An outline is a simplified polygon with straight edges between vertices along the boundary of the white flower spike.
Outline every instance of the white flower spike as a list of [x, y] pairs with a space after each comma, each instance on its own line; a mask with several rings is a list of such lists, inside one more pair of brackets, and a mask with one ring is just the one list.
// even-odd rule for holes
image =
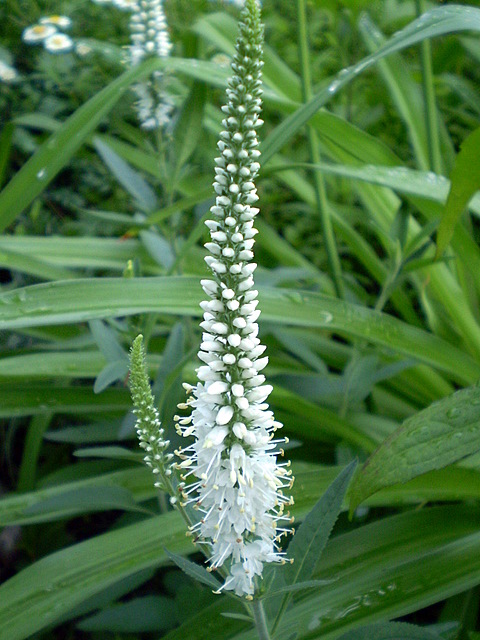
[[261, 126], [261, 80], [263, 31], [258, 0], [246, 0], [232, 66], [233, 74], [227, 89], [228, 102], [223, 108], [225, 116], [219, 144], [220, 155], [216, 160], [216, 179], [213, 186], [217, 194], [216, 203], [211, 209], [212, 219], [206, 222], [211, 234], [206, 260], [213, 277], [201, 282], [208, 299], [200, 305], [204, 311], [203, 338], [198, 356], [205, 363], [197, 371], [199, 381], [195, 387], [185, 385], [191, 395], [187, 404], [193, 411], [188, 418], [177, 418], [177, 432], [186, 437], [194, 435], [194, 443], [176, 452], [182, 460], [177, 466], [184, 482], [195, 479], [183, 489], [184, 504], [193, 504], [202, 517], [191, 531], [209, 545], [211, 570], [224, 565], [229, 573], [222, 588], [251, 599], [254, 595], [256, 578], [261, 576], [264, 562], [285, 562], [278, 542], [288, 530], [279, 526], [282, 521], [293, 521], [283, 507], [292, 501], [281, 492], [294, 481], [286, 463], [278, 464], [277, 444], [286, 440], [274, 440], [274, 432], [280, 427], [266, 401], [272, 389], [261, 372], [269, 360], [262, 356], [265, 350], [258, 337], [257, 292], [254, 288], [253, 273], [257, 264], [252, 262], [254, 238], [257, 232], [253, 225], [258, 209], [253, 206], [258, 199], [254, 182], [260, 167], [256, 129]]
[[[129, 63], [134, 67], [149, 56], [168, 57], [172, 46], [170, 40], [165, 16], [163, 8], [163, 0], [136, 0], [128, 3], [133, 12], [130, 19], [131, 43], [129, 50]], [[162, 128], [169, 122], [173, 106], [170, 97], [164, 88], [164, 74], [156, 70], [148, 82], [137, 83], [134, 88], [138, 101], [136, 105], [139, 119], [143, 128], [148, 129]]]

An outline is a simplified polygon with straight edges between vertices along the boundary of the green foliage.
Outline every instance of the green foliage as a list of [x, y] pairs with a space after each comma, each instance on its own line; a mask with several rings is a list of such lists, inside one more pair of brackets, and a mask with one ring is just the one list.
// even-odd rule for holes
[[[284, 456], [292, 460], [297, 533], [283, 545], [294, 564], [266, 568], [255, 606], [231, 596], [211, 594], [221, 583], [203, 568], [180, 515], [154, 482], [138, 448], [127, 383], [158, 411], [172, 450], [180, 445], [172, 425], [176, 404], [185, 400], [181, 381], [194, 382], [201, 331], [197, 325], [204, 267], [204, 217], [213, 201], [213, 162], [239, 11], [227, 2], [170, 0], [166, 6], [174, 49], [170, 59], [147, 61], [131, 71], [121, 67], [122, 49], [128, 42], [128, 12], [89, 1], [41, 2], [0, 2], [0, 59], [18, 69], [18, 79], [0, 89], [0, 332], [0, 640], [65, 637], [186, 640], [254, 639], [253, 616], [261, 602], [268, 632], [277, 640], [390, 639], [476, 638], [480, 580], [478, 389], [480, 374], [480, 276], [478, 171], [480, 10], [476, 4], [427, 3], [409, 1], [263, 1], [266, 41], [259, 215], [255, 248], [261, 331], [270, 361], [265, 376], [273, 385], [272, 408], [290, 442]], [[138, 127], [130, 87], [155, 70], [167, 72], [175, 106], [173, 122], [161, 133]], [[73, 18], [71, 37], [92, 49], [84, 58], [74, 52], [56, 56], [22, 42], [21, 31], [48, 13], [63, 12]], [[128, 349], [140, 333], [148, 347], [148, 362], [137, 338], [137, 372], [128, 377]], [[333, 246], [322, 233], [324, 206], [336, 239]], [[299, 37], [295, 29], [303, 5], [307, 18]], [[331, 270], [331, 250], [336, 251], [340, 270]], [[361, 464], [347, 492], [356, 458]]]

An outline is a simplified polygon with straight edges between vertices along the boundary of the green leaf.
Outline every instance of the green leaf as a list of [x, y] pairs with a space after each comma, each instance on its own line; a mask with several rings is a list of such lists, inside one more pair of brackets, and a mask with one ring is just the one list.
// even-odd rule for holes
[[[480, 577], [480, 534], [478, 530], [479, 510], [473, 505], [458, 507], [444, 507], [409, 511], [398, 516], [388, 517], [329, 540], [314, 577], [337, 580], [327, 588], [315, 590], [296, 599], [295, 605], [286, 614], [281, 628], [275, 637], [282, 640], [298, 635], [299, 640], [333, 640], [349, 629], [408, 614], [478, 584]], [[219, 600], [165, 636], [164, 640], [210, 640], [214, 637], [254, 640], [253, 632], [225, 626], [218, 620], [222, 612], [231, 610], [234, 603]]]
[[21, 640], [52, 624], [61, 617], [65, 616], [83, 601], [129, 575], [151, 567], [157, 567], [165, 563], [166, 557], [161, 548], [167, 545], [172, 549], [185, 551], [191, 547], [183, 534], [185, 526], [176, 512], [170, 512], [94, 538], [55, 553], [35, 563], [0, 586], [0, 640]]
[[387, 622], [358, 628], [350, 631], [340, 636], [339, 640], [441, 640], [442, 636], [427, 627], [421, 627], [406, 623], [400, 622]]
[[127, 602], [113, 605], [104, 610], [89, 617], [77, 624], [77, 628], [83, 631], [99, 632], [136, 633], [163, 631], [177, 625], [177, 613], [175, 604], [173, 600], [162, 596], [143, 596], [131, 600]]
[[151, 257], [161, 266], [165, 269], [171, 268], [175, 260], [175, 256], [171, 244], [157, 231], [141, 231], [140, 236], [141, 240]]
[[309, 589], [313, 588], [322, 587], [330, 584], [336, 580], [309, 580], [307, 581], [299, 582], [295, 584], [288, 585], [268, 591], [262, 598], [265, 599], [273, 597], [283, 593], [289, 593], [298, 592]]
[[89, 322], [90, 330], [97, 345], [107, 361], [111, 361], [115, 362], [119, 360], [124, 360], [128, 362], [128, 356], [118, 340], [116, 334], [112, 328], [105, 323], [99, 320], [93, 320]]
[[[72, 517], [87, 511], [92, 513], [94, 506], [98, 512], [111, 508], [112, 501], [126, 499], [125, 505], [129, 507], [132, 496], [137, 503], [154, 497], [156, 493], [152, 481], [151, 472], [142, 466], [137, 467], [94, 476], [69, 482], [63, 479], [63, 483], [20, 494], [12, 494], [0, 500], [0, 527], [16, 524], [30, 524], [57, 520], [61, 518]], [[103, 492], [104, 497], [98, 504], [89, 502], [93, 490], [98, 496]], [[74, 500], [78, 493], [80, 500]], [[113, 489], [113, 493], [107, 493], [109, 489]]]
[[15, 126], [13, 122], [7, 122], [3, 127], [0, 134], [0, 187], [2, 186], [3, 180], [8, 164], [8, 160], [9, 160]]
[[4, 230], [46, 187], [55, 177], [113, 107], [131, 84], [152, 72], [160, 66], [157, 60], [148, 60], [141, 65], [127, 71], [83, 105], [57, 130], [23, 166], [10, 181], [0, 194], [0, 232]]
[[405, 421], [368, 459], [356, 477], [351, 489], [350, 500], [350, 513], [365, 499], [382, 488], [407, 481], [429, 471], [442, 468], [468, 455], [480, 450], [480, 387], [476, 386], [459, 391], [448, 397], [438, 401]]
[[[158, 278], [96, 278], [36, 285], [0, 294], [0, 329], [14, 329], [72, 322], [82, 322], [95, 318], [115, 317], [148, 312], [189, 316], [199, 316], [201, 311], [198, 305], [201, 299], [201, 289], [197, 277], [171, 277]], [[343, 335], [362, 338], [418, 360], [447, 372], [461, 382], [469, 384], [480, 378], [480, 366], [465, 352], [428, 332], [407, 324], [391, 316], [314, 292], [259, 287], [262, 319], [276, 324], [319, 328], [338, 332]]]
[[[271, 585], [271, 591], [278, 591], [283, 589], [283, 580], [290, 586], [307, 581], [311, 578], [342, 508], [343, 501], [350, 481], [357, 464], [356, 459], [345, 468], [328, 488], [309, 513], [296, 532], [287, 549], [287, 556], [292, 564], [285, 566], [283, 571], [277, 568], [277, 574]], [[280, 622], [290, 600], [292, 592], [288, 590], [281, 602], [277, 613], [273, 627], [274, 631]]]
[[165, 549], [165, 553], [169, 559], [173, 562], [190, 577], [204, 584], [215, 591], [216, 591], [220, 588], [221, 584], [214, 576], [203, 567]]
[[354, 79], [361, 73], [386, 56], [418, 43], [426, 39], [460, 31], [469, 30], [480, 31], [480, 9], [455, 5], [432, 9], [395, 34], [381, 47], [375, 52], [349, 68], [344, 70], [324, 89], [282, 122], [269, 136], [262, 146], [262, 156], [264, 164], [275, 155], [314, 115], [325, 104], [342, 88]]
[[292, 562], [285, 572], [286, 581], [290, 585], [309, 580], [313, 573], [341, 510], [343, 499], [356, 466], [357, 462], [353, 460], [339, 475], [322, 496], [307, 516], [296, 532], [287, 549], [287, 556]]
[[137, 205], [144, 211], [148, 213], [154, 210], [157, 206], [157, 198], [154, 191], [141, 175], [131, 167], [127, 161], [122, 158], [105, 143], [101, 139], [96, 137], [93, 142], [95, 148], [104, 162], [118, 181], [132, 197]]
[[128, 360], [124, 358], [120, 360], [108, 363], [98, 375], [95, 381], [93, 389], [96, 394], [100, 393], [110, 385], [119, 380], [125, 380], [128, 373]]
[[126, 489], [119, 487], [100, 487], [85, 487], [81, 489], [78, 488], [72, 491], [67, 491], [61, 494], [36, 503], [25, 509], [25, 515], [28, 516], [40, 515], [47, 512], [49, 513], [57, 512], [64, 517], [68, 516], [73, 512], [80, 511], [84, 513], [92, 512], [103, 510], [118, 509], [130, 511], [138, 511], [144, 513], [149, 512], [137, 506], [131, 493]]
[[193, 153], [198, 144], [202, 131], [202, 126], [203, 114], [206, 97], [206, 88], [204, 83], [196, 82], [193, 85], [189, 95], [187, 96], [183, 107], [176, 122], [174, 136], [174, 145], [175, 153], [174, 157], [175, 169], [175, 175], [177, 175]]
[[480, 187], [480, 128], [478, 128], [465, 139], [461, 145], [461, 149], [456, 158], [450, 177], [451, 185], [444, 213], [438, 229], [436, 259], [441, 256], [450, 242], [456, 225], [459, 219], [471, 198]]
[[138, 462], [143, 460], [143, 454], [139, 451], [133, 451], [123, 447], [112, 445], [113, 446], [97, 447], [90, 447], [83, 449], [79, 449], [74, 452], [75, 457], [86, 458], [93, 457], [117, 460], [125, 460], [133, 462]]
[[328, 543], [316, 571], [314, 578], [337, 578], [336, 582], [325, 589], [314, 591], [298, 600], [284, 618], [281, 637], [286, 638], [296, 630], [300, 640], [334, 639], [342, 632], [357, 627], [405, 615], [478, 584], [480, 577], [480, 559], [475, 556], [480, 540], [478, 529], [479, 511], [470, 505], [455, 507], [424, 509], [386, 518], [333, 538]]

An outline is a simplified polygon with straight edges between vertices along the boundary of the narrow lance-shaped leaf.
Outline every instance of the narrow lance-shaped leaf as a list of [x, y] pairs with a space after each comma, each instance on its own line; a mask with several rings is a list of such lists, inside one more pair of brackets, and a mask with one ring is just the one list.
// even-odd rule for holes
[[221, 587], [221, 583], [217, 581], [211, 573], [210, 573], [203, 567], [165, 549], [166, 555], [183, 571], [189, 576], [216, 591]]
[[480, 128], [478, 128], [465, 139], [461, 145], [461, 149], [456, 158], [454, 166], [450, 176], [451, 185], [444, 213], [438, 229], [436, 258], [441, 257], [451, 240], [455, 227], [470, 199], [480, 187]]
[[96, 150], [100, 156], [117, 180], [132, 197], [137, 205], [146, 212], [152, 212], [157, 206], [158, 202], [154, 191], [142, 176], [130, 166], [128, 162], [122, 158], [107, 144], [102, 139], [95, 137], [93, 143]]
[[357, 463], [355, 459], [338, 476], [309, 513], [295, 534], [287, 550], [287, 556], [293, 563], [287, 567], [286, 576], [287, 583], [292, 584], [309, 580], [314, 572], [316, 565], [327, 542], [341, 509], [343, 500]]
[[385, 487], [404, 482], [432, 470], [444, 467], [480, 450], [480, 387], [476, 386], [459, 391], [435, 403], [407, 420], [369, 457], [353, 483], [350, 496], [350, 512], [368, 497]]
[[[343, 501], [350, 481], [357, 464], [356, 460], [348, 465], [337, 477], [308, 514], [293, 538], [287, 549], [287, 556], [292, 564], [286, 566], [285, 571], [279, 571], [270, 588], [271, 592], [284, 590], [284, 580], [289, 587], [303, 582], [307, 582], [306, 588], [308, 588], [308, 583], [314, 572], [318, 561], [327, 543], [334, 525], [341, 511]], [[273, 631], [277, 628], [291, 598], [292, 591], [288, 590], [285, 594], [279, 606], [273, 626]]]

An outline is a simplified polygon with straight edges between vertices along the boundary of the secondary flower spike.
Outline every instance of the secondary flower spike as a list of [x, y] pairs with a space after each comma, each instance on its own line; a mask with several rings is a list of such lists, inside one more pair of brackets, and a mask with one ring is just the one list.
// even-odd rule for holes
[[261, 577], [264, 562], [284, 562], [283, 555], [278, 544], [282, 535], [290, 531], [280, 526], [283, 521], [292, 522], [289, 514], [284, 512], [284, 506], [292, 501], [281, 490], [291, 486], [293, 479], [286, 463], [279, 464], [277, 444], [287, 440], [274, 440], [274, 432], [283, 425], [276, 421], [266, 401], [272, 390], [262, 372], [268, 361], [258, 335], [257, 320], [260, 314], [253, 277], [256, 265], [252, 260], [255, 233], [254, 219], [259, 210], [253, 206], [258, 199], [254, 182], [260, 167], [256, 129], [261, 126], [261, 79], [263, 31], [258, 0], [246, 0], [240, 23], [240, 29], [227, 92], [228, 102], [223, 108], [225, 117], [218, 147], [221, 155], [216, 159], [216, 178], [213, 186], [217, 194], [216, 203], [211, 209], [212, 219], [206, 221], [212, 240], [205, 245], [210, 254], [205, 258], [213, 277], [201, 282], [208, 299], [201, 304], [204, 314], [201, 326], [204, 332], [198, 357], [205, 364], [197, 369], [198, 381], [197, 386], [184, 385], [191, 394], [187, 402], [179, 408], [191, 408], [191, 415], [185, 418], [177, 417], [177, 431], [185, 437], [194, 436], [194, 443], [176, 452], [182, 460], [177, 466], [182, 472], [184, 504], [192, 504], [202, 515], [191, 531], [211, 547], [210, 564], [212, 569], [224, 566], [228, 575], [222, 588], [251, 599], [254, 593], [256, 576]]
[[[172, 46], [169, 37], [165, 14], [163, 8], [163, 0], [134, 0], [128, 4], [133, 11], [130, 20], [131, 42], [129, 49], [129, 61], [132, 66], [136, 66], [143, 60], [149, 56], [168, 57]], [[138, 83], [133, 87], [138, 99], [136, 107], [141, 126], [146, 129], [161, 128], [169, 122], [173, 107], [171, 99], [164, 86], [164, 74], [160, 71], [155, 71], [148, 81]]]

